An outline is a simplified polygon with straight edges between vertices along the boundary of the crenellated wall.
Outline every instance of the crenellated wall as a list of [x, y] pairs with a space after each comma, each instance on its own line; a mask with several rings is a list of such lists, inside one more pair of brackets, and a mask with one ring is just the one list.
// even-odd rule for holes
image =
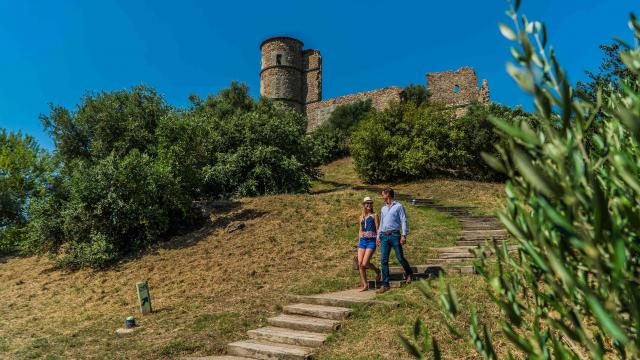
[[307, 132], [311, 132], [327, 120], [334, 109], [338, 106], [371, 99], [373, 108], [377, 110], [384, 110], [393, 102], [398, 102], [403, 98], [404, 94], [403, 89], [399, 87], [387, 87], [385, 88], [353, 94], [334, 98], [318, 102], [310, 103], [305, 106], [305, 111], [308, 121]]
[[478, 101], [486, 105], [489, 101], [489, 90], [487, 81], [483, 80], [482, 86], [480, 90], [478, 88], [478, 79], [474, 69], [470, 67], [462, 67], [456, 71], [432, 72], [426, 74], [427, 81], [427, 85], [430, 95], [429, 101], [441, 102], [454, 107], [462, 107]]
[[[322, 101], [322, 57], [319, 50], [303, 49], [304, 45], [300, 40], [285, 36], [279, 36], [266, 39], [261, 44], [260, 94], [271, 99], [280, 104], [293, 108], [306, 116], [308, 120], [307, 132], [311, 132], [327, 120], [332, 112], [337, 106], [370, 99], [374, 108], [378, 110], [384, 110], [393, 102], [399, 102], [404, 96], [403, 89], [399, 87], [390, 87], [338, 97]], [[457, 115], [465, 114], [468, 104], [478, 101], [487, 106], [490, 100], [488, 82], [484, 79], [481, 86], [478, 90], [478, 79], [474, 69], [470, 67], [463, 67], [455, 71], [433, 72], [426, 75], [431, 101], [441, 102], [454, 108]]]

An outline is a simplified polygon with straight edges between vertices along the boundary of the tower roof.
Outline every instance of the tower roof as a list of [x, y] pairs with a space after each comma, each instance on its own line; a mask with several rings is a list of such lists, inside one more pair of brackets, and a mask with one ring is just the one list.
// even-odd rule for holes
[[292, 40], [299, 43], [302, 47], [305, 44], [301, 41], [295, 38], [287, 36], [273, 36], [275, 37], [270, 37], [262, 41], [260, 45], [260, 49], [265, 43], [270, 42], [276, 40]]

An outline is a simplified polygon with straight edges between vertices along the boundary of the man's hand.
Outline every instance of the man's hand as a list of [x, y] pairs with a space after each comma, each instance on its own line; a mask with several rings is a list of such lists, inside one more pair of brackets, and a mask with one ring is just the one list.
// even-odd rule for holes
[[381, 244], [381, 242], [380, 238], [377, 238], [376, 241], [376, 245], [379, 247]]
[[406, 243], [406, 236], [402, 235], [400, 238], [400, 243], [401, 245], [405, 245]]

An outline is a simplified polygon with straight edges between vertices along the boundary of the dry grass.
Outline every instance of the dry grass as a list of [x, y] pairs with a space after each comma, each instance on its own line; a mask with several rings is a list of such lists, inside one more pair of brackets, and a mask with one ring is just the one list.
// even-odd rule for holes
[[[358, 309], [350, 319], [346, 321], [344, 329], [334, 335], [327, 345], [323, 347], [317, 357], [323, 359], [345, 360], [386, 359], [413, 359], [410, 355], [404, 351], [399, 339], [399, 333], [411, 339], [414, 321], [419, 317], [428, 328], [431, 336], [437, 339], [443, 359], [477, 359], [481, 358], [475, 351], [469, 339], [471, 309], [475, 306], [481, 319], [494, 319], [498, 317], [498, 308], [488, 300], [482, 279], [478, 276], [460, 275], [447, 275], [447, 282], [452, 285], [459, 297], [460, 314], [451, 323], [462, 336], [458, 338], [452, 335], [444, 324], [444, 316], [438, 301], [438, 288], [437, 281], [432, 281], [431, 297], [427, 298], [418, 291], [416, 282], [400, 290], [392, 290], [379, 298], [399, 302], [401, 306], [397, 309], [389, 310], [383, 307], [376, 307], [364, 309]], [[490, 333], [499, 354], [505, 356], [508, 349], [514, 350], [505, 340], [496, 321], [488, 323]]]
[[[391, 186], [399, 192], [412, 194], [417, 197], [433, 199], [444, 205], [459, 206], [472, 206], [477, 207], [477, 214], [490, 214], [499, 209], [504, 198], [504, 184], [500, 183], [480, 182], [442, 178], [416, 181], [407, 183], [393, 184], [380, 184], [379, 186]], [[313, 190], [325, 190], [331, 186], [328, 182], [361, 185], [362, 181], [358, 177], [351, 158], [345, 158], [321, 167], [324, 174], [323, 183], [316, 183]]]
[[[106, 271], [83, 270], [67, 272], [55, 269], [49, 260], [35, 257], [0, 259], [0, 358], [20, 358], [82, 359], [86, 358], [137, 359], [175, 358], [185, 355], [209, 355], [222, 353], [225, 343], [246, 337], [246, 330], [264, 325], [266, 318], [279, 312], [287, 293], [314, 293], [347, 288], [357, 284], [357, 276], [350, 268], [356, 242], [356, 221], [363, 192], [340, 190], [313, 195], [284, 195], [253, 198], [220, 204], [215, 208], [209, 224], [187, 235], [175, 238], [138, 258], [130, 259]], [[321, 354], [319, 358], [371, 358], [366, 354], [376, 354], [380, 358], [395, 358], [402, 351], [393, 333], [397, 330], [406, 331], [417, 314], [431, 316], [437, 305], [418, 306], [417, 292], [399, 290], [392, 292], [406, 305], [387, 316], [383, 310], [361, 311]], [[452, 244], [458, 228], [455, 222], [435, 211], [407, 206], [411, 227], [407, 256], [410, 262], [418, 263], [429, 257], [429, 247]], [[437, 180], [438, 184], [432, 186], [431, 181], [396, 186], [400, 189], [435, 198], [450, 192], [453, 201], [462, 201], [469, 196], [454, 188], [466, 183], [479, 205], [494, 203], [497, 186], [467, 182]], [[350, 159], [344, 159], [325, 168], [324, 189], [330, 191], [340, 184], [357, 184]], [[138, 315], [135, 282], [149, 279], [155, 313], [145, 316]], [[460, 280], [460, 293], [480, 303], [487, 302], [476, 278], [465, 277]], [[127, 336], [118, 336], [114, 333], [128, 315], [136, 315], [141, 326], [138, 331]], [[442, 345], [447, 359], [447, 351], [474, 357], [469, 347]], [[245, 223], [245, 228], [230, 233], [225, 229], [239, 222]]]

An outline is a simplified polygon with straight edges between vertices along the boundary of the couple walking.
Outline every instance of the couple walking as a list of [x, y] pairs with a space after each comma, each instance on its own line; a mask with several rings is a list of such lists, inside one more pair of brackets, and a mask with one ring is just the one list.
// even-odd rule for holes
[[[373, 200], [369, 197], [365, 197], [362, 204], [362, 213], [359, 224], [358, 264], [362, 286], [361, 291], [366, 291], [368, 287], [366, 273], [367, 268], [373, 269], [377, 275], [376, 280], [382, 282], [382, 287], [376, 292], [383, 293], [389, 290], [389, 269], [388, 264], [390, 251], [393, 247], [395, 255], [405, 272], [406, 282], [410, 284], [413, 271], [404, 256], [402, 247], [406, 242], [407, 230], [407, 220], [404, 206], [394, 200], [394, 192], [392, 188], [387, 188], [382, 191], [381, 195], [385, 205], [381, 209], [381, 215], [380, 219], [374, 211]], [[381, 270], [369, 262], [377, 246], [379, 246], [381, 253]]]

